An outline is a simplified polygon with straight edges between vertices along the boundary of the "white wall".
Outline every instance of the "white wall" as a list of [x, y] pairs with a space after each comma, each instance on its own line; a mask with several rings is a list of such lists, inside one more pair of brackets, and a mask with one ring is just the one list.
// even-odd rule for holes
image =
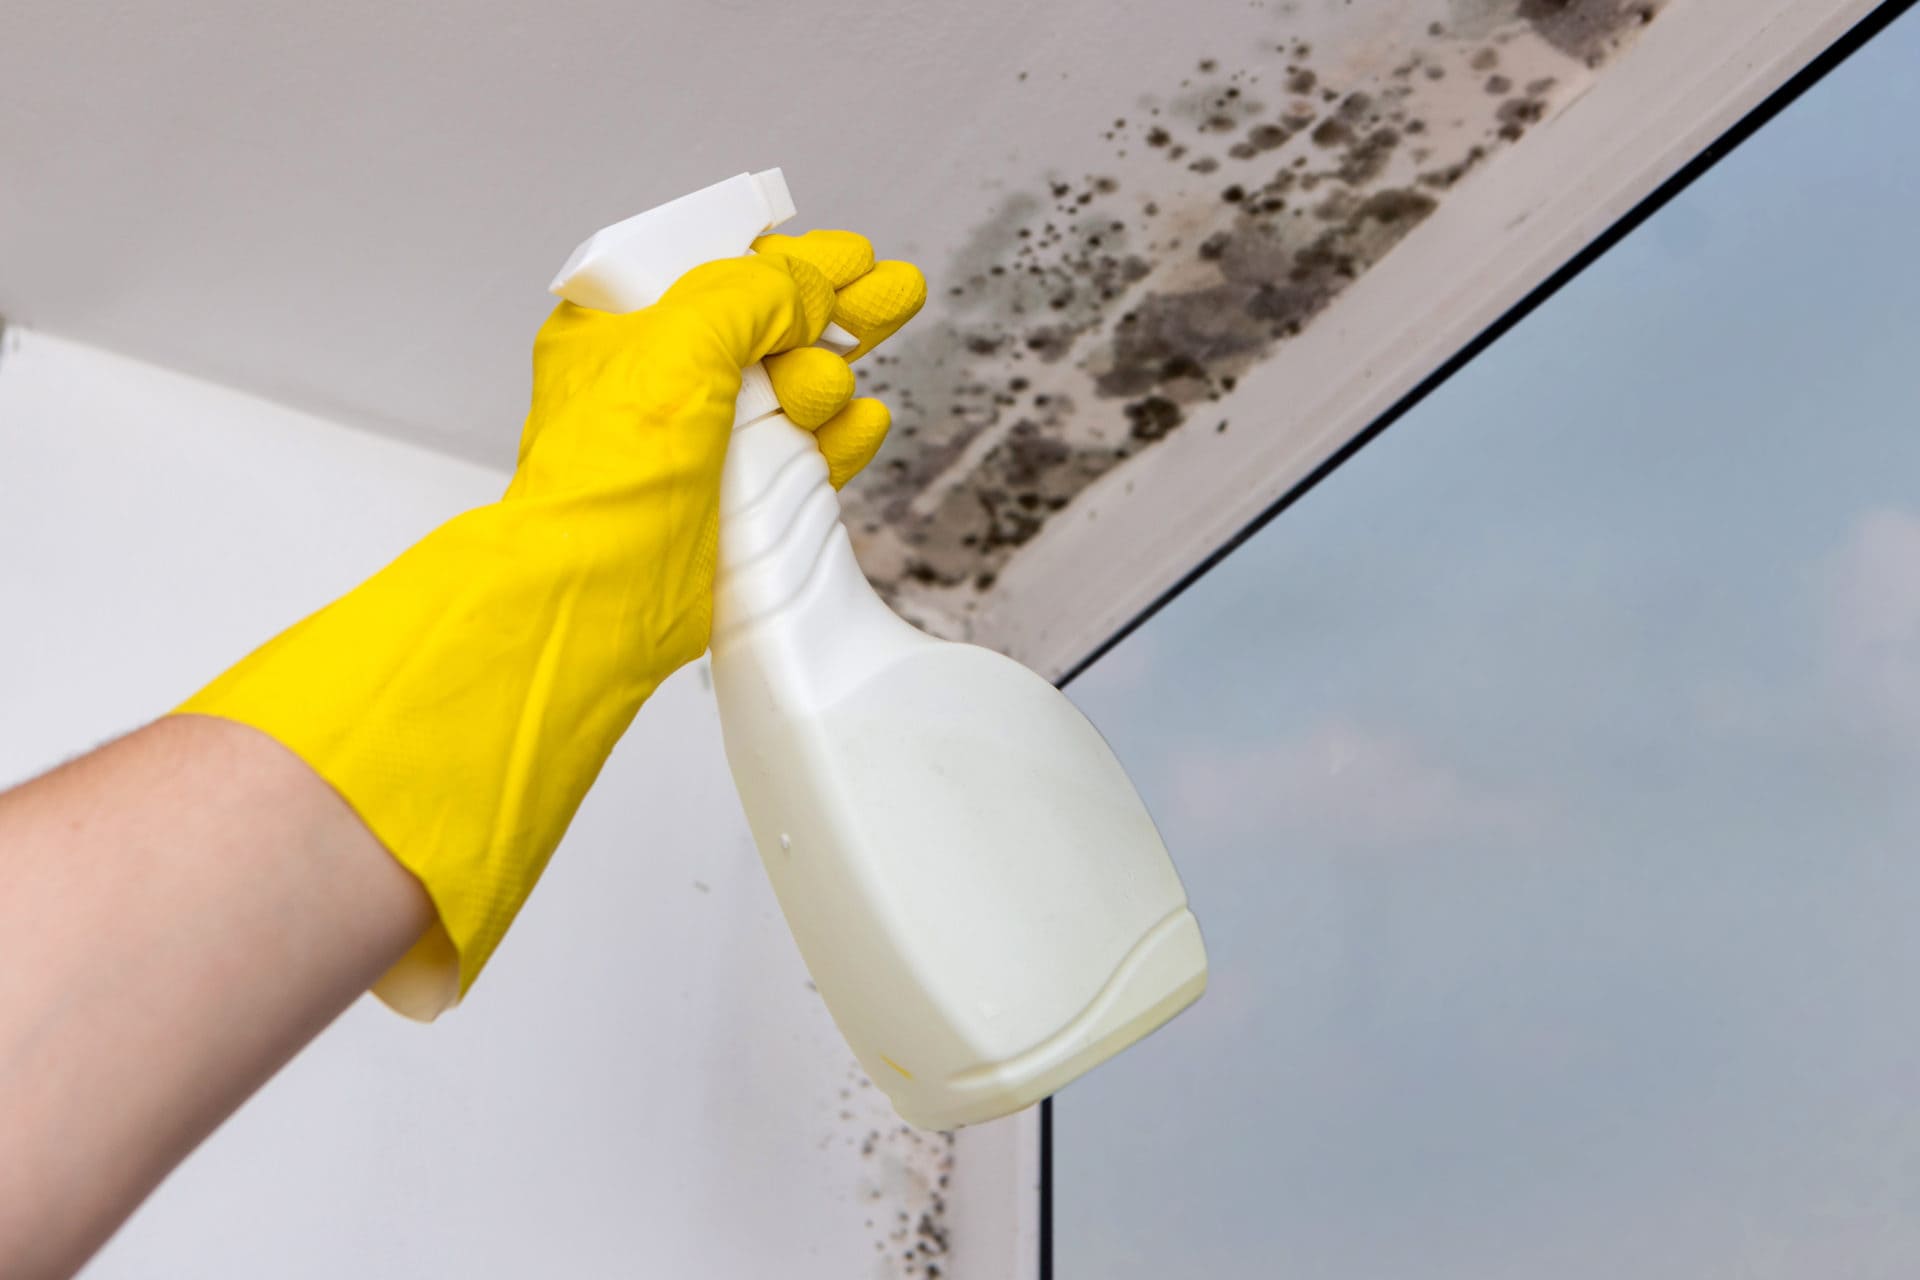
[[[173, 1175], [86, 1272], [89, 1277], [715, 1276], [860, 1277], [934, 1274], [907, 1259], [923, 1215], [955, 1244], [939, 1275], [997, 1277], [1032, 1273], [1032, 1117], [966, 1132], [956, 1151], [941, 1137], [905, 1132], [859, 1073], [812, 990], [764, 880], [725, 771], [711, 696], [698, 667], [664, 685], [610, 763], [543, 883], [465, 1006], [425, 1029], [362, 1000]], [[17, 781], [160, 713], [262, 638], [354, 584], [447, 515], [497, 495], [505, 476], [44, 335], [9, 331], [0, 346], [0, 786]], [[946, 1211], [933, 1204], [940, 1176], [951, 1167]]]

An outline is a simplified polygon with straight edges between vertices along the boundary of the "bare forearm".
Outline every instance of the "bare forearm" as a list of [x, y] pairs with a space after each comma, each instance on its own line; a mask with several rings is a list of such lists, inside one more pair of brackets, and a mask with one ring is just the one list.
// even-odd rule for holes
[[276, 742], [239, 724], [192, 716], [166, 719], [0, 797], [0, 1272], [10, 1277], [67, 1275], [87, 1257], [176, 1163], [403, 953], [432, 918], [426, 895], [327, 784]]

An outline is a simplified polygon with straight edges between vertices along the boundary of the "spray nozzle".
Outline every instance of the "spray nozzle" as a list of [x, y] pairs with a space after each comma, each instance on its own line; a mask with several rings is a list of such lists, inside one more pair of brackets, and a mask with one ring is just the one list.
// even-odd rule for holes
[[[679, 276], [701, 263], [746, 254], [755, 238], [792, 218], [797, 210], [781, 169], [774, 168], [756, 173], [742, 173], [629, 218], [595, 233], [575, 249], [549, 287], [550, 292], [582, 307], [613, 313], [631, 312], [653, 304]], [[778, 408], [762, 372], [754, 370], [746, 376], [739, 422], [743, 423]], [[830, 322], [816, 345], [843, 355], [858, 346], [858, 337]]]

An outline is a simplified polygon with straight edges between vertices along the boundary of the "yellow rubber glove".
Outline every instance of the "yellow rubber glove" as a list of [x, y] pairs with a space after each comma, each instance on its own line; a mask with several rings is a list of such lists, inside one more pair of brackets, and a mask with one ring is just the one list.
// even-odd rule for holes
[[[814, 428], [837, 486], [871, 459], [889, 425], [884, 404], [854, 398], [850, 361], [899, 328], [925, 301], [925, 281], [909, 263], [876, 262], [866, 239], [843, 231], [763, 238], [756, 257], [711, 263], [687, 273], [652, 308], [621, 316], [559, 305], [534, 342], [533, 394], [515, 473], [502, 500], [453, 518], [354, 591], [279, 635], [177, 709], [244, 722], [281, 741], [334, 786], [433, 899], [439, 924], [374, 988], [392, 1007], [430, 1019], [466, 993], [528, 895], [613, 746], [659, 681], [703, 652], [709, 640], [720, 477], [743, 368], [764, 357], [781, 404], [797, 424]], [[832, 318], [862, 340], [846, 358], [809, 348]]]

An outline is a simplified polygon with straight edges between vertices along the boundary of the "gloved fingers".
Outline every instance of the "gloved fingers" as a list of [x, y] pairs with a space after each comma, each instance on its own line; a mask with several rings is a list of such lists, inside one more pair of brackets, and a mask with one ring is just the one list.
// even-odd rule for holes
[[844, 357], [850, 362], [861, 357], [898, 330], [922, 308], [927, 298], [927, 283], [918, 268], [907, 262], [889, 260], [876, 263], [870, 271], [838, 290], [832, 319], [860, 340], [859, 345]]
[[[763, 255], [768, 261], [778, 263], [788, 271], [799, 293], [806, 320], [806, 337], [804, 341], [793, 343], [794, 347], [804, 347], [817, 341], [831, 319], [835, 308], [835, 287], [825, 273], [807, 259], [778, 254]], [[791, 349], [783, 346], [775, 346], [775, 351]]]
[[798, 426], [811, 430], [826, 423], [844, 408], [852, 397], [855, 387], [854, 373], [841, 357], [823, 348], [805, 347], [767, 357], [765, 366], [778, 400], [787, 417]]
[[803, 260], [773, 254], [713, 261], [691, 269], [672, 285], [654, 306], [613, 320], [650, 328], [668, 317], [685, 317], [719, 339], [722, 347], [737, 369], [742, 369], [773, 352], [808, 346], [817, 340], [832, 315], [834, 289], [819, 270]]
[[870, 351], [910, 320], [923, 306], [928, 292], [923, 275], [912, 264], [900, 261], [876, 261], [870, 241], [856, 233], [838, 230], [815, 230], [798, 237], [775, 234], [763, 236], [753, 243], [757, 252], [801, 259], [819, 268], [838, 292], [832, 318], [861, 340], [859, 346], [845, 357], [851, 362]]
[[840, 230], [814, 230], [797, 237], [777, 233], [761, 236], [752, 243], [755, 252], [797, 258], [811, 264], [827, 277], [834, 289], [844, 288], [873, 269], [875, 263], [874, 252], [868, 239], [856, 233]]
[[873, 460], [890, 427], [890, 413], [886, 405], [878, 399], [863, 397], [852, 401], [814, 432], [818, 447], [828, 463], [830, 482], [837, 491]]

